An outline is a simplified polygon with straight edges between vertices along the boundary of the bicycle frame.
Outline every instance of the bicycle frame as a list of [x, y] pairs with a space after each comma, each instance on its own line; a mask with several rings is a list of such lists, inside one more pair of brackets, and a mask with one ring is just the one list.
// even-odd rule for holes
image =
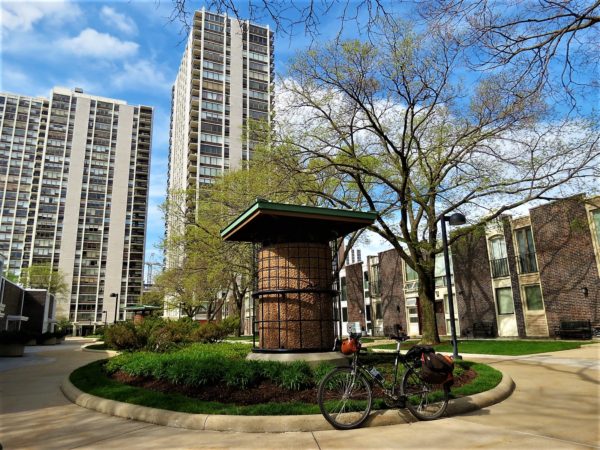
[[[351, 366], [353, 370], [354, 375], [359, 372], [365, 376], [367, 380], [374, 382], [381, 387], [386, 397], [396, 401], [399, 399], [399, 393], [395, 392], [400, 380], [398, 378], [398, 368], [401, 363], [408, 371], [411, 367], [405, 356], [400, 353], [402, 341], [396, 341], [396, 349], [394, 363], [394, 377], [391, 389], [386, 389], [384, 382], [373, 376], [359, 360], [360, 348], [359, 351], [353, 354]], [[360, 336], [351, 336], [351, 337], [358, 338], [360, 343]]]

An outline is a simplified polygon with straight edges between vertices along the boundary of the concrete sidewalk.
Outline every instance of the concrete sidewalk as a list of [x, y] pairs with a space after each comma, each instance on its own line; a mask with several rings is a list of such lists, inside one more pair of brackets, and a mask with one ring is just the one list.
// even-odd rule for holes
[[72, 346], [56, 347], [36, 354], [30, 353], [4, 372], [5, 359], [0, 359], [0, 441], [5, 449], [39, 448], [44, 449], [89, 448], [95, 449], [222, 448], [305, 448], [325, 450], [331, 448], [433, 448], [504, 448], [509, 449], [600, 448], [600, 372], [587, 363], [600, 360], [600, 344], [592, 344], [581, 349], [513, 359], [487, 358], [483, 361], [509, 374], [518, 386], [513, 395], [502, 403], [465, 415], [433, 421], [346, 431], [330, 431], [264, 434], [186, 430], [141, 423], [109, 416], [79, 407], [67, 401], [58, 388], [64, 377], [77, 367], [103, 357], [99, 354], [82, 352]]

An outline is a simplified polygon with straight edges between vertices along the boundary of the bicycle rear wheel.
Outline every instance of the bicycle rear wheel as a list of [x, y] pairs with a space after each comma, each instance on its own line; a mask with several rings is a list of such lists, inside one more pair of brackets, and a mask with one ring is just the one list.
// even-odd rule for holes
[[414, 369], [409, 369], [404, 375], [402, 382], [402, 393], [406, 398], [406, 406], [413, 415], [420, 420], [433, 420], [442, 416], [447, 408], [449, 396], [449, 388], [441, 384], [431, 384], [424, 381]]
[[326, 420], [337, 429], [351, 429], [360, 426], [368, 417], [372, 404], [372, 394], [370, 385], [363, 375], [359, 372], [354, 373], [349, 366], [335, 369], [327, 374], [320, 383], [318, 390], [318, 403], [321, 411]]

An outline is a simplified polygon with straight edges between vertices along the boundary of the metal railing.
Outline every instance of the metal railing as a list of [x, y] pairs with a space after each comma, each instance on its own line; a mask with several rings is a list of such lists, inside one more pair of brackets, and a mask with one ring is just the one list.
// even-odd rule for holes
[[497, 258], [499, 259], [494, 259], [489, 262], [491, 262], [492, 276], [494, 278], [505, 277], [509, 275], [508, 258]]

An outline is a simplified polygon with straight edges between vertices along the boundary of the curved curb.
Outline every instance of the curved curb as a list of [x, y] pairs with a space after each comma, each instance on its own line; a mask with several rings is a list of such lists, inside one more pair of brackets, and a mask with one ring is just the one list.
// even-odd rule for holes
[[93, 349], [89, 348], [90, 346], [95, 345], [96, 345], [102, 342], [103, 341], [99, 341], [91, 343], [85, 344], [81, 346], [81, 350], [85, 352], [99, 353], [104, 354], [110, 357], [116, 356], [120, 354], [121, 352], [114, 350], [105, 350]]
[[[165, 426], [197, 430], [226, 431], [257, 433], [267, 432], [276, 433], [333, 430], [332, 426], [320, 415], [268, 416], [246, 416], [195, 414], [170, 411], [111, 400], [84, 393], [72, 384], [67, 376], [61, 384], [61, 390], [68, 399], [79, 406], [114, 416]], [[511, 377], [502, 371], [503, 375], [501, 382], [491, 390], [470, 396], [452, 400], [449, 403], [446, 415], [455, 415], [462, 414], [498, 403], [509, 397], [515, 388], [515, 384]], [[403, 424], [418, 421], [405, 409], [373, 412], [363, 426], [379, 426]]]

